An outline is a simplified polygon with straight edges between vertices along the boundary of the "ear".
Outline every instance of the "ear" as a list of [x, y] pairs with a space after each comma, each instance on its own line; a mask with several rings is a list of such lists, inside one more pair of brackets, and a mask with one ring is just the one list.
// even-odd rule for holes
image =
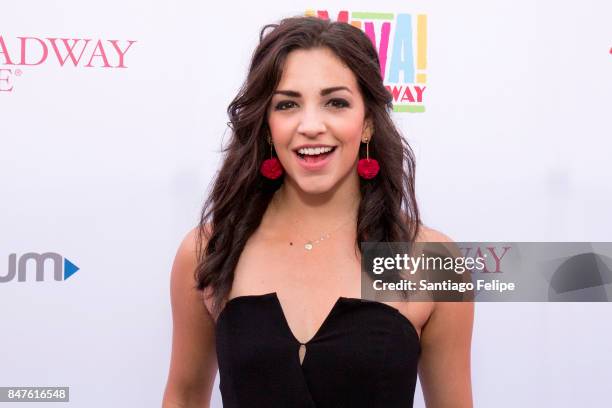
[[371, 118], [367, 118], [364, 120], [364, 124], [362, 134], [362, 141], [371, 140], [373, 133], [374, 128], [372, 119]]

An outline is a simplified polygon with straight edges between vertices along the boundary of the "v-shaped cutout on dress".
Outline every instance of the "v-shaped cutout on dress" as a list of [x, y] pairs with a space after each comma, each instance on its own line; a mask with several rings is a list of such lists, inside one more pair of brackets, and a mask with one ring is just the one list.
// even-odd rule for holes
[[300, 342], [297, 338], [294, 333], [291, 329], [290, 325], [283, 308], [278, 297], [277, 292], [272, 292], [268, 295], [272, 295], [277, 305], [282, 318], [284, 324], [287, 330], [291, 335], [294, 340], [301, 345], [307, 345], [316, 339], [320, 334], [328, 322], [332, 317], [338, 306], [341, 301], [347, 298], [341, 297], [337, 299], [328, 313], [319, 327], [308, 341], [304, 342]]
[[277, 305], [279, 314], [287, 332], [299, 346], [298, 351], [298, 356], [299, 364], [302, 366], [307, 352], [307, 346], [317, 338], [324, 329], [326, 325], [332, 318], [338, 306], [345, 297], [340, 297], [337, 299], [319, 327], [311, 338], [304, 343], [299, 341], [293, 332], [279, 299], [277, 292], [267, 294], [273, 296], [276, 305]]

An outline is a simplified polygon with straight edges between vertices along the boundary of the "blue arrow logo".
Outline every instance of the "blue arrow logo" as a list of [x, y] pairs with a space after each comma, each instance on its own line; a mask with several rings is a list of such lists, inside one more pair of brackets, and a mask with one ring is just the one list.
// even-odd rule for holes
[[66, 258], [64, 258], [64, 280], [68, 279], [71, 276], [79, 270], [80, 268], [75, 265], [70, 261]]

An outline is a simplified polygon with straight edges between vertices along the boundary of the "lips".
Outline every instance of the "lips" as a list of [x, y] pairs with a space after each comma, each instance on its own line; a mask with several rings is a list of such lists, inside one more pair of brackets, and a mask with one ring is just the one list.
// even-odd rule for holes
[[333, 148], [337, 147], [335, 145], [315, 144], [306, 144], [298, 146], [294, 149], [292, 149], [296, 152], [299, 150], [303, 148]]
[[323, 169], [331, 160], [335, 156], [337, 148], [333, 145], [333, 150], [326, 153], [322, 153], [318, 155], [300, 155], [296, 150], [294, 153], [299, 165], [304, 169], [308, 171], [314, 171]]

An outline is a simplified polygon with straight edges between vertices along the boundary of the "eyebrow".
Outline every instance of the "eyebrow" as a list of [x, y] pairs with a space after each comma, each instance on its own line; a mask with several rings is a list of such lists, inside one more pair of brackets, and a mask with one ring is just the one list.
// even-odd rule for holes
[[[335, 86], [337, 87], [333, 87], [322, 89], [320, 93], [321, 96], [325, 96], [331, 93], [342, 90], [345, 90], [352, 94], [352, 91], [348, 88], [344, 86]], [[301, 94], [299, 92], [291, 90], [277, 90], [273, 92], [273, 95], [278, 94], [280, 94], [291, 97], [301, 97]]]

